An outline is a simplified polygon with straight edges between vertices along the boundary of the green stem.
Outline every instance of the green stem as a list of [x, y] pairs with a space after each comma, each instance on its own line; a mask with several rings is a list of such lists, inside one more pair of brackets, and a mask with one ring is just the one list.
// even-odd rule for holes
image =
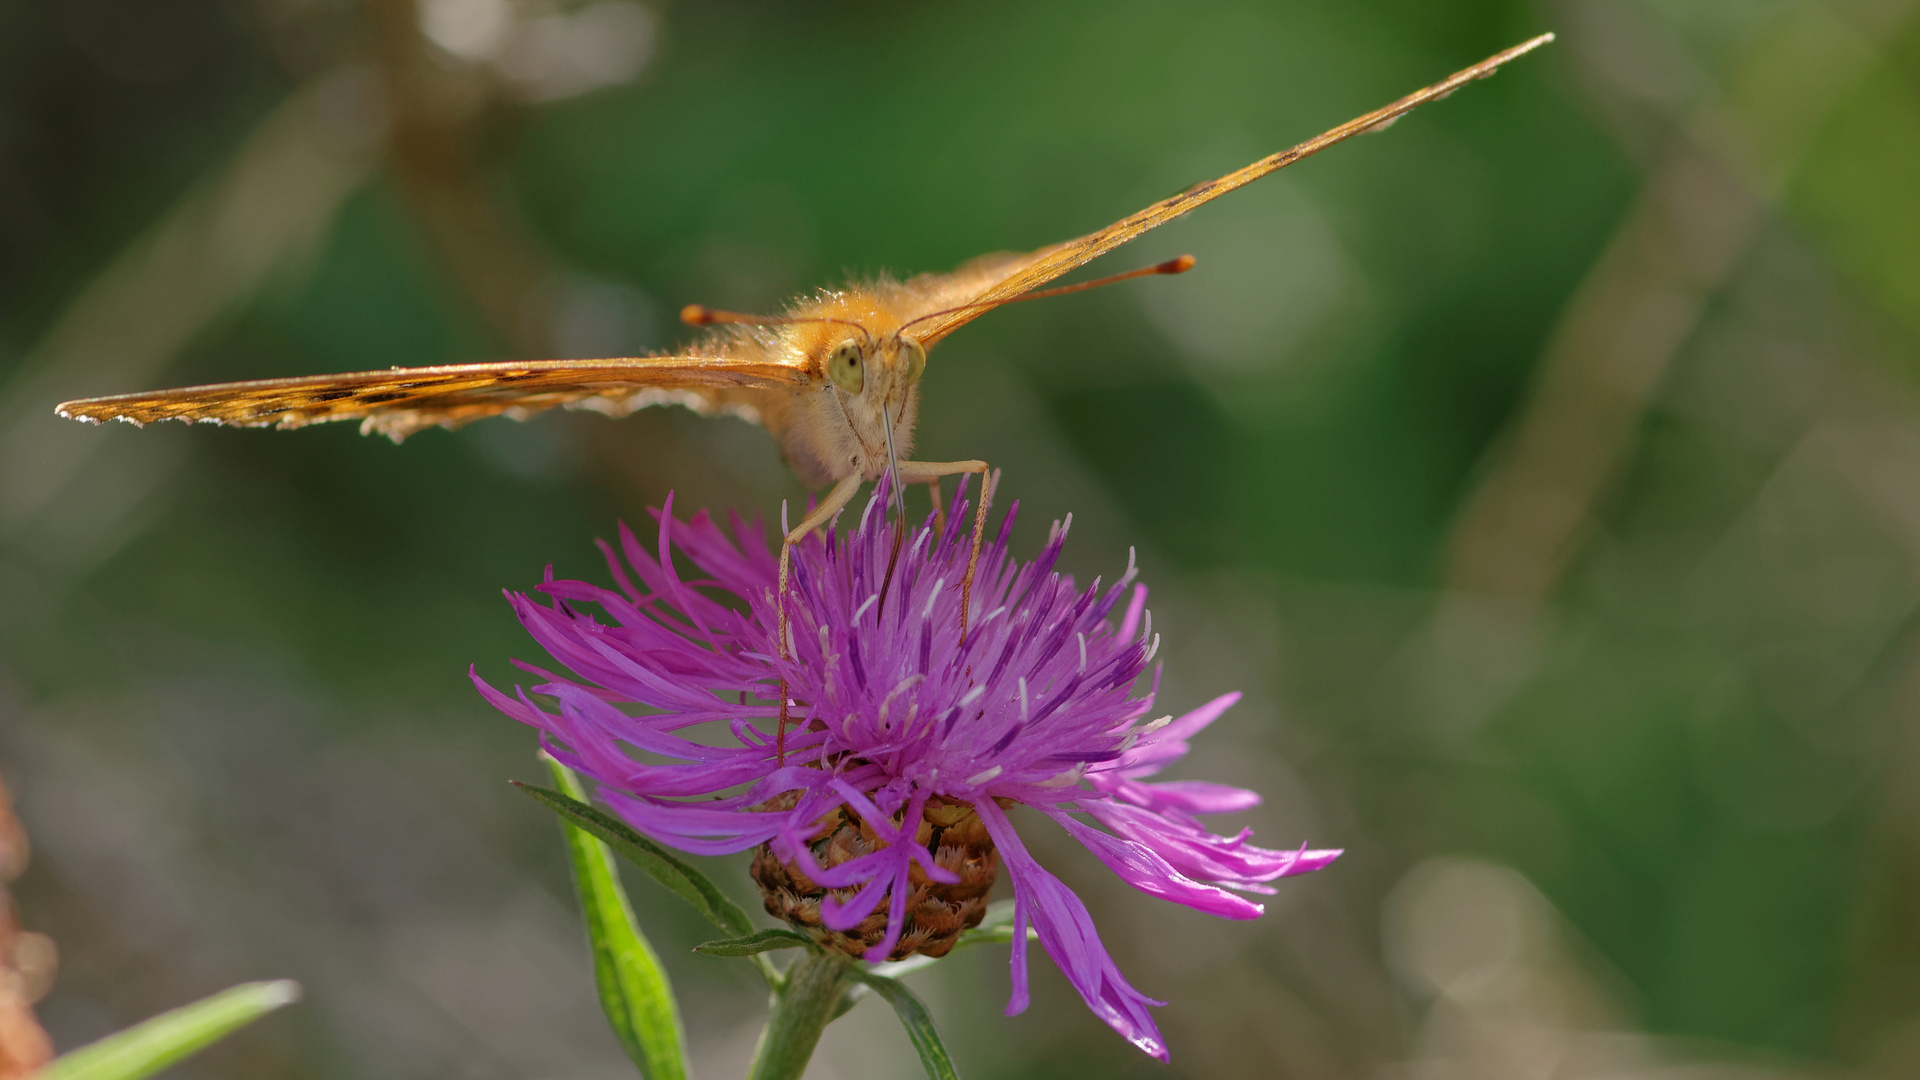
[[747, 1080], [799, 1080], [826, 1025], [833, 1019], [838, 1005], [849, 984], [847, 962], [842, 957], [810, 948], [785, 973], [784, 987], [772, 995], [769, 1019], [758, 1046]]

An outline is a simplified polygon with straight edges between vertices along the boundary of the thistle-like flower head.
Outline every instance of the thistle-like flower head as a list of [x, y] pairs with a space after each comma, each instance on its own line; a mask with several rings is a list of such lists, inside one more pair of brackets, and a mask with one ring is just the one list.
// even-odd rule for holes
[[[676, 522], [669, 498], [651, 551], [623, 526], [617, 548], [602, 544], [616, 588], [549, 579], [537, 589], [547, 600], [508, 594], [521, 623], [569, 674], [520, 665], [543, 679], [532, 693], [503, 694], [474, 677], [482, 694], [505, 714], [540, 729], [548, 752], [599, 783], [599, 796], [633, 827], [662, 843], [698, 855], [760, 849], [753, 866], [769, 910], [832, 946], [875, 961], [947, 950], [961, 929], [978, 922], [998, 864], [1005, 866], [1015, 899], [1011, 1015], [1027, 1006], [1026, 938], [1029, 926], [1095, 1014], [1149, 1055], [1168, 1056], [1142, 995], [1119, 974], [1079, 897], [1029, 855], [1007, 811], [1018, 804], [1056, 822], [1134, 888], [1219, 916], [1251, 919], [1262, 908], [1239, 893], [1272, 891], [1264, 882], [1328, 865], [1339, 851], [1271, 850], [1210, 831], [1197, 816], [1245, 810], [1260, 801], [1255, 792], [1199, 781], [1147, 782], [1188, 750], [1188, 741], [1238, 699], [1230, 693], [1178, 717], [1153, 715], [1153, 689], [1141, 687], [1158, 645], [1132, 565], [1112, 585], [1081, 588], [1054, 568], [1071, 523], [1057, 524], [1037, 560], [1022, 564], [1007, 553], [1016, 503], [982, 553], [963, 642], [960, 585], [969, 554], [964, 482], [941, 529], [930, 519], [895, 546], [878, 492], [855, 527], [797, 544], [787, 601], [788, 644], [777, 647], [776, 560], [761, 528], [731, 516], [725, 530], [703, 512]], [[777, 739], [783, 684], [790, 729]], [[701, 576], [682, 577], [675, 552]]]

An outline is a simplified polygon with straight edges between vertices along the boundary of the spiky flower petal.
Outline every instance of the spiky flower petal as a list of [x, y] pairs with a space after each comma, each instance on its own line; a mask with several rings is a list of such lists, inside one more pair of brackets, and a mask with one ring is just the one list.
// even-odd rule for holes
[[[787, 649], [776, 643], [776, 559], [762, 528], [731, 516], [725, 530], [703, 512], [679, 523], [668, 499], [652, 551], [623, 526], [617, 551], [602, 543], [616, 589], [550, 578], [537, 589], [548, 602], [509, 592], [516, 615], [568, 675], [526, 665], [551, 705], [474, 682], [501, 712], [539, 729], [550, 753], [600, 783], [599, 796], [639, 831], [686, 852], [712, 855], [761, 848], [755, 876], [794, 894], [768, 907], [818, 936], [875, 960], [946, 948], [928, 927], [968, 915], [958, 898], [942, 913], [926, 905], [942, 886], [982, 892], [997, 856], [1011, 881], [1016, 906], [1010, 1015], [1027, 1005], [1026, 927], [1035, 927], [1042, 945], [1096, 1014], [1142, 1050], [1164, 1060], [1168, 1053], [1146, 1007], [1161, 1004], [1133, 989], [1110, 959], [1081, 900], [1029, 855], [1005, 809], [1020, 803], [1055, 821], [1131, 886], [1223, 918], [1254, 918], [1262, 909], [1239, 892], [1272, 892], [1266, 881], [1327, 866], [1339, 851], [1272, 850], [1211, 832], [1197, 817], [1253, 807], [1257, 793], [1200, 781], [1148, 782], [1239, 697], [1229, 693], [1179, 717], [1151, 718], [1153, 691], [1139, 688], [1159, 643], [1131, 564], [1117, 582], [1080, 589], [1055, 568], [1068, 528], [1058, 524], [1037, 559], [1022, 564], [1007, 553], [1016, 503], [982, 553], [965, 640], [961, 641], [960, 584], [969, 552], [964, 482], [941, 530], [930, 520], [905, 538], [886, 596], [882, 595], [895, 529], [871, 501], [855, 528], [807, 539], [794, 550]], [[987, 838], [956, 857], [937, 835], [967, 807]], [[792, 724], [777, 750], [782, 680]], [[682, 578], [674, 553], [703, 576]]]

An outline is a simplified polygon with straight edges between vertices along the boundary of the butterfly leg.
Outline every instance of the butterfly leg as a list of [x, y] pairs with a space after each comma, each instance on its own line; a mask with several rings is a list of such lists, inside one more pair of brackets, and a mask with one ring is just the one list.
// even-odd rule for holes
[[[823, 527], [852, 500], [862, 481], [860, 474], [856, 473], [838, 481], [826, 497], [802, 523], [784, 535], [779, 556], [776, 599], [777, 649], [781, 660], [791, 660], [788, 649], [788, 620], [785, 603], [790, 572], [792, 548], [812, 532]], [[784, 739], [789, 720], [789, 695], [785, 677], [780, 682], [780, 710], [776, 739], [777, 760], [784, 764]]]
[[991, 497], [991, 486], [987, 462], [976, 460], [952, 462], [898, 462], [903, 483], [926, 481], [937, 485], [939, 477], [967, 473], [979, 473], [982, 479], [981, 489], [977, 503], [968, 564], [962, 582], [962, 598], [960, 643], [965, 643], [970, 607], [970, 594], [984, 537], [984, 530]]
[[935, 527], [934, 531], [936, 535], [943, 535], [945, 530], [945, 509], [940, 478], [936, 477], [928, 481], [935, 519]]

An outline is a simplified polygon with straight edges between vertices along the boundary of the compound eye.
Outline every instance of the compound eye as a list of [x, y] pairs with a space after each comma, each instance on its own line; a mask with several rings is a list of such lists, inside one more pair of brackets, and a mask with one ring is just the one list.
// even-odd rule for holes
[[860, 348], [853, 341], [847, 341], [834, 348], [827, 358], [827, 374], [836, 386], [850, 394], [859, 394], [864, 384], [864, 357]]
[[900, 342], [907, 359], [906, 381], [909, 386], [916, 384], [924, 373], [927, 358], [922, 344], [911, 338], [902, 337]]

